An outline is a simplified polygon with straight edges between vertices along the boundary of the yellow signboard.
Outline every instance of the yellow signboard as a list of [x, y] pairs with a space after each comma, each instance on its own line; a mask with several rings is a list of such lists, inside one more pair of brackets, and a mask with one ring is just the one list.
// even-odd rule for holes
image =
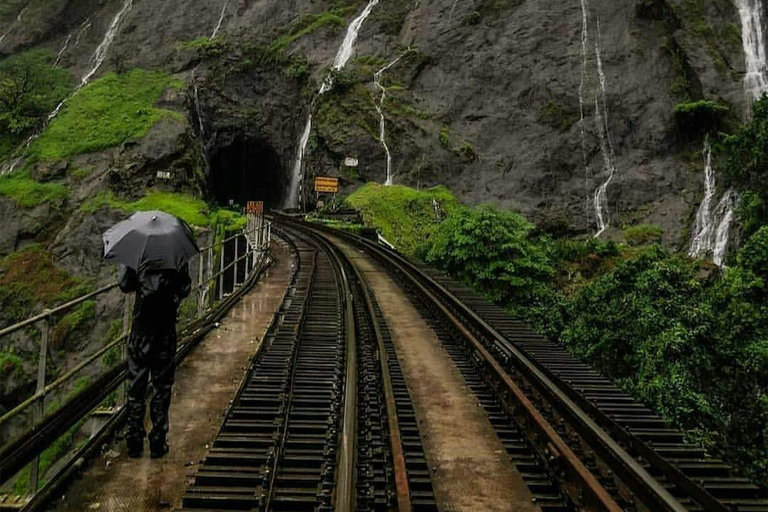
[[335, 194], [338, 193], [339, 187], [339, 183], [338, 178], [332, 177], [326, 177], [320, 176], [315, 178], [315, 191], [319, 193], [331, 193]]

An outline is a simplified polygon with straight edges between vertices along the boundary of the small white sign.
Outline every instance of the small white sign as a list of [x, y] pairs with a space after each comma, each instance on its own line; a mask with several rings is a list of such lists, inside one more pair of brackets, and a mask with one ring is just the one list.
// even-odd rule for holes
[[359, 161], [358, 163], [358, 159], [351, 157], [347, 157], [344, 162], [345, 167], [358, 167]]
[[160, 179], [171, 179], [171, 172], [167, 171], [158, 171], [157, 174], [157, 178]]

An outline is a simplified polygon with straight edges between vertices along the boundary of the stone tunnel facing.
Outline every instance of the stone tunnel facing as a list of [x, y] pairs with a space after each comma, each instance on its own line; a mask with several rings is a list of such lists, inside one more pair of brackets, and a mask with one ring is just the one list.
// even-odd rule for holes
[[229, 145], [212, 149], [211, 158], [211, 170], [209, 178], [210, 191], [216, 201], [222, 205], [228, 205], [230, 201], [243, 206], [249, 201], [264, 201], [266, 209], [280, 207], [287, 185], [278, 156], [272, 147], [257, 139], [245, 138], [235, 140]]

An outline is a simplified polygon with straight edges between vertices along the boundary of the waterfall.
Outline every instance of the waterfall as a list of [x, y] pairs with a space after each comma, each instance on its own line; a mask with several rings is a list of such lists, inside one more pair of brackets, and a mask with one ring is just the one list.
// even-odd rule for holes
[[[581, 0], [582, 20], [581, 47], [581, 65], [579, 91], [579, 101], [580, 117], [579, 124], [581, 139], [581, 143], [583, 162], [585, 170], [585, 186], [588, 190], [591, 185], [591, 172], [589, 167], [586, 140], [585, 118], [584, 111], [584, 90], [587, 78], [587, 70], [588, 58], [587, 54], [588, 38], [588, 24], [589, 10], [587, 0]], [[587, 209], [589, 206], [590, 199], [587, 198]]]
[[[25, 6], [19, 13], [16, 18], [15, 22], [17, 23], [21, 21], [23, 16], [27, 10], [29, 6]], [[1, 35], [0, 36], [0, 43], [3, 43], [2, 42], [11, 30], [14, 24], [12, 23], [10, 27]]]
[[133, 0], [126, 0], [121, 10], [117, 13], [110, 26], [104, 38], [96, 50], [91, 60], [93, 65], [90, 71], [82, 78], [80, 87], [88, 84], [90, 80], [100, 68], [107, 55], [107, 53], [113, 41], [119, 27], [120, 22], [125, 14], [129, 11], [132, 6]]
[[76, 38], [74, 46], [77, 47], [84, 32], [91, 28], [92, 24], [90, 20], [90, 18], [88, 18], [81, 26]]
[[606, 181], [602, 183], [594, 193], [594, 205], [597, 222], [598, 231], [594, 236], [599, 237], [610, 224], [607, 218], [607, 189], [616, 174], [615, 163], [615, 157], [611, 141], [608, 123], [609, 119], [607, 105], [606, 81], [602, 65], [601, 48], [600, 44], [601, 40], [600, 22], [598, 18], [597, 23], [597, 35], [595, 45], [595, 51], [599, 82], [599, 87], [595, 94], [595, 113], [601, 152], [604, 163], [604, 169], [608, 174]]
[[[41, 130], [29, 137], [21, 147], [26, 148], [35, 140], [39, 137], [46, 125], [52, 121], [58, 114], [68, 100], [88, 83], [102, 65], [119, 27], [120, 22], [125, 14], [130, 10], [133, 0], [126, 0], [122, 8], [116, 15], [109, 27], [103, 39], [96, 49], [91, 59], [92, 66], [90, 70], [82, 77], [81, 81], [72, 93], [59, 103], [54, 110], [49, 115], [44, 125]], [[9, 166], [0, 171], [0, 176], [12, 172], [23, 157], [20, 156]]]
[[55, 69], [58, 65], [62, 57], [62, 56], [67, 49], [69, 45], [69, 43], [72, 37], [72, 34], [69, 34], [66, 38], [60, 50], [57, 55], [57, 57], [52, 67]]
[[768, 92], [768, 62], [766, 58], [766, 43], [763, 32], [764, 24], [761, 0], [736, 0], [742, 27], [742, 41], [746, 64], [746, 74], [744, 80], [745, 89], [750, 99], [758, 99], [763, 92]]
[[457, 6], [458, 0], [454, 0], [454, 1], [451, 8], [448, 21], [450, 22], [452, 20], [456, 6]]
[[[288, 208], [295, 208], [299, 206], [301, 193], [302, 169], [304, 159], [312, 125], [312, 115], [310, 111], [298, 148], [290, 181], [289, 192], [284, 205]], [[353, 54], [354, 47], [360, 29], [364, 21], [370, 14], [373, 8], [378, 4], [379, 0], [370, 0], [361, 14], [350, 23], [343, 41], [336, 54], [332, 68], [337, 71], [343, 69]], [[324, 79], [318, 92], [318, 96], [328, 92], [333, 86], [332, 74], [328, 74]]]
[[222, 8], [220, 16], [218, 20], [218, 22], [210, 38], [211, 40], [215, 38], [217, 35], [222, 25], [223, 21], [228, 5], [228, 1], [225, 1], [225, 2]]
[[733, 220], [734, 214], [734, 207], [737, 201], [737, 194], [732, 190], [728, 190], [724, 195], [717, 207], [715, 213], [719, 220], [716, 231], [715, 236], [713, 254], [713, 262], [718, 266], [723, 266], [725, 254], [728, 246], [730, 226]]
[[380, 117], [380, 141], [385, 151], [387, 166], [387, 170], [385, 186], [389, 186], [393, 184], [392, 167], [392, 160], [390, 151], [386, 142], [386, 134], [385, 119], [383, 111], [384, 102], [386, 97], [386, 88], [380, 84], [383, 73], [395, 65], [406, 55], [412, 51], [409, 47], [408, 49], [395, 59], [375, 73], [374, 78], [374, 85], [381, 91], [381, 95], [378, 105], [374, 100], [374, 105]]
[[704, 147], [706, 155], [705, 162], [705, 194], [697, 212], [694, 227], [694, 234], [689, 251], [690, 257], [698, 257], [711, 251], [712, 247], [712, 236], [713, 232], [712, 217], [712, 201], [715, 195], [715, 178], [712, 163], [712, 150], [707, 140]]
[[[766, 41], [763, 33], [764, 23], [761, 0], [736, 0], [741, 23], [743, 49], [745, 56], [746, 74], [744, 78], [744, 88], [750, 103], [760, 97], [764, 92], [768, 92], [768, 61], [766, 57]], [[722, 267], [728, 246], [731, 224], [734, 218], [734, 210], [738, 197], [735, 191], [729, 189], [723, 196], [714, 211], [714, 216], [717, 221], [717, 229], [713, 231], [712, 220], [708, 227], [707, 239], [698, 243], [707, 243], [700, 248], [694, 246], [698, 241], [694, 238], [689, 254], [695, 256], [711, 251], [713, 255], [713, 263]], [[707, 189], [696, 219], [696, 229], [702, 229], [699, 225], [699, 217], [704, 208], [711, 209], [711, 200], [714, 195], [714, 178], [712, 177], [711, 194], [709, 188], [707, 175]]]

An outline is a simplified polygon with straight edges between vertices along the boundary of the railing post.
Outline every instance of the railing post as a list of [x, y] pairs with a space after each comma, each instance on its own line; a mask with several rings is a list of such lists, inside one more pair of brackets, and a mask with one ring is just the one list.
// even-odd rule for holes
[[239, 237], [235, 237], [235, 244], [233, 272], [233, 292], [236, 287], [237, 289], [238, 281], [238, 255]]
[[220, 267], [218, 278], [219, 286], [219, 300], [222, 301], [224, 294], [224, 263], [225, 257], [226, 238], [224, 238], [221, 244]]
[[[123, 361], [127, 359], [127, 348], [128, 338], [131, 328], [132, 299], [133, 293], [126, 293], [124, 299], [124, 303], [122, 323], [122, 336], [125, 337], [124, 341], [120, 345], [120, 360]], [[118, 409], [122, 408], [125, 404], [127, 400], [127, 384], [124, 382], [121, 386], [121, 391], [118, 393], [117, 404], [116, 403]]]
[[211, 285], [213, 278], [213, 243], [208, 250], [208, 264], [206, 269], [207, 271], [207, 276], [205, 289], [206, 309], [208, 308], [208, 302], [210, 301], [211, 293]]
[[204, 287], [204, 273], [205, 253], [201, 251], [199, 254], [199, 263], [197, 289], [198, 308], [197, 315], [198, 319], [202, 318], [204, 311], [204, 302], [205, 298]]
[[[39, 354], [36, 393], [38, 397], [33, 408], [33, 420], [35, 427], [43, 420], [45, 411], [45, 405], [46, 369], [50, 327], [50, 316], [42, 320], [40, 350]], [[30, 469], [29, 486], [28, 492], [31, 497], [37, 493], [39, 482], [39, 466], [40, 458], [38, 454], [31, 463]]]

